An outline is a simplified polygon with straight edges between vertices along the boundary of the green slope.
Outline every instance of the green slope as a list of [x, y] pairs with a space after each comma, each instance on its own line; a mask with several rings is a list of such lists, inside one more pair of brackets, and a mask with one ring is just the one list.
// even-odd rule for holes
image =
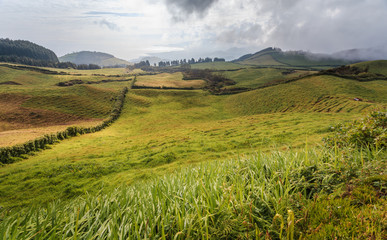
[[357, 67], [361, 69], [368, 69], [368, 72], [377, 74], [381, 74], [387, 76], [387, 60], [378, 60], [376, 61], [370, 61], [353, 64], [350, 66], [354, 66]]
[[4, 206], [26, 205], [35, 202], [46, 202], [57, 198], [65, 199], [101, 190], [107, 191], [123, 184], [128, 184], [157, 175], [168, 173], [180, 167], [206, 161], [226, 159], [247, 153], [254, 153], [259, 149], [263, 151], [272, 149], [273, 146], [282, 149], [303, 147], [307, 132], [310, 146], [320, 141], [330, 124], [338, 121], [351, 119], [354, 114], [345, 114], [335, 115], [323, 113], [279, 113], [242, 117], [236, 112], [229, 112], [228, 96], [214, 96], [201, 91], [165, 90], [139, 90], [128, 92], [124, 109], [120, 118], [110, 127], [102, 131], [66, 140], [26, 160], [0, 168], [0, 204]]
[[[386, 107], [387, 101], [387, 81], [381, 81], [361, 82], [330, 76], [314, 76], [293, 82], [247, 92], [232, 96], [227, 100], [230, 111], [248, 115], [265, 113], [280, 112], [358, 112], [373, 109], [377, 103]], [[354, 98], [359, 98], [364, 101], [355, 101]]]
[[253, 54], [249, 54], [241, 57], [233, 62], [246, 65], [263, 66], [273, 66], [285, 68], [287, 67], [310, 68], [326, 68], [343, 65], [350, 63], [349, 61], [335, 59], [330, 57], [326, 55], [322, 55], [301, 51], [287, 51], [285, 52], [278, 48], [268, 48]]
[[58, 59], [62, 62], [72, 62], [76, 64], [96, 64], [100, 66], [106, 66], [125, 65], [129, 65], [131, 64], [127, 61], [120, 59], [117, 58], [110, 54], [100, 52], [80, 51], [82, 52], [77, 52], [69, 54], [66, 54]]
[[246, 68], [246, 66], [230, 62], [209, 62], [205, 63], [199, 63], [191, 64], [191, 68], [194, 69], [203, 69], [220, 70], [230, 70], [237, 69]]

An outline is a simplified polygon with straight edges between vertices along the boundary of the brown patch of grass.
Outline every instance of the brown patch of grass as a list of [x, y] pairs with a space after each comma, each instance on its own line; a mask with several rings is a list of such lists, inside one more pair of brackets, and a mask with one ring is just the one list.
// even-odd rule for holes
[[31, 97], [25, 95], [7, 94], [0, 94], [0, 122], [2, 123], [0, 127], [0, 131], [6, 131], [24, 128], [44, 127], [60, 125], [65, 125], [72, 124], [78, 122], [89, 121], [89, 119], [70, 114], [62, 113], [54, 111], [34, 108], [21, 107], [22, 104]]

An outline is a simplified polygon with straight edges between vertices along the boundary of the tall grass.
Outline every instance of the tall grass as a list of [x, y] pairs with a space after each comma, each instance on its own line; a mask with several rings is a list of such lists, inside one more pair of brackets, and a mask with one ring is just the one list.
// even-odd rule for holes
[[[348, 171], [357, 172], [361, 168], [364, 157], [357, 152], [342, 154], [338, 166], [334, 164], [334, 152], [314, 150], [307, 152], [294, 152], [265, 154], [259, 153], [233, 160], [204, 163], [195, 167], [182, 169], [172, 175], [168, 175], [158, 179], [142, 182], [130, 187], [122, 187], [110, 194], [83, 197], [69, 203], [55, 202], [44, 208], [34, 207], [18, 212], [7, 210], [0, 213], [0, 239], [266, 239], [299, 239], [306, 223], [303, 208], [310, 202], [314, 202], [318, 194], [330, 194], [335, 187], [348, 181]], [[364, 156], [373, 156], [367, 162], [384, 161], [382, 152], [363, 152]], [[373, 224], [380, 239], [382, 226], [382, 222], [376, 220]], [[309, 234], [305, 229], [305, 235]]]

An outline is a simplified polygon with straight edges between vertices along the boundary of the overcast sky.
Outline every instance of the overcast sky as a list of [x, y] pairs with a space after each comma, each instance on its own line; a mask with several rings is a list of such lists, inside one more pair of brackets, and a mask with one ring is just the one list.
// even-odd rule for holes
[[[127, 60], [145, 55], [160, 55], [164, 52], [171, 52], [177, 57], [203, 57], [217, 54], [229, 58], [235, 55], [258, 51], [263, 48], [273, 46], [288, 50], [308, 50], [314, 52], [326, 53], [355, 48], [387, 48], [387, 0], [108, 0], [0, 0], [0, 38], [20, 39], [32, 41], [53, 50], [58, 56], [77, 51], [85, 50], [106, 52]], [[229, 54], [224, 53], [230, 49]]]

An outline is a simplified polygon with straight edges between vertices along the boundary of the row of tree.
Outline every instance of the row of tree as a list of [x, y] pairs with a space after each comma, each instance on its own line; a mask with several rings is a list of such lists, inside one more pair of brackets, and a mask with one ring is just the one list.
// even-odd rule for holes
[[100, 124], [94, 127], [85, 128], [79, 127], [69, 127], [64, 131], [56, 133], [57, 134], [46, 135], [37, 139], [29, 141], [23, 144], [12, 146], [14, 147], [8, 147], [0, 148], [0, 163], [5, 164], [9, 164], [14, 162], [22, 158], [26, 154], [44, 149], [49, 145], [53, 144], [59, 141], [75, 136], [99, 131], [109, 126], [119, 117], [123, 107], [126, 94], [128, 92], [128, 88], [124, 87], [121, 91], [116, 98], [116, 100], [111, 113], [109, 117], [104, 121]]
[[205, 58], [200, 58], [197, 60], [196, 60], [193, 58], [186, 60], [186, 59], [167, 61], [161, 61], [158, 63], [158, 67], [176, 66], [188, 64], [202, 63], [211, 62], [223, 62], [226, 60], [223, 58], [216, 58], [212, 59], [212, 58], [207, 57]]
[[[163, 67], [176, 66], [180, 66], [190, 64], [200, 63], [215, 62], [223, 62], [226, 60], [223, 58], [219, 58], [215, 57], [214, 59], [207, 57], [205, 58], [200, 58], [197, 60], [196, 60], [193, 58], [187, 60], [187, 59], [174, 60], [170, 61], [161, 61], [157, 63], [159, 64], [154, 63], [154, 65], [152, 67]], [[150, 62], [147, 60], [136, 63], [135, 63], [132, 68], [135, 69], [146, 69], [150, 67], [151, 67], [151, 66]]]

